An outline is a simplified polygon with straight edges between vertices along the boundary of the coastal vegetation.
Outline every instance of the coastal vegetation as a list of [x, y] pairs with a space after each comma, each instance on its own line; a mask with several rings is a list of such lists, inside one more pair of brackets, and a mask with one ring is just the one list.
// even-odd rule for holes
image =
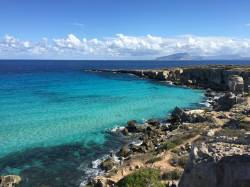
[[160, 171], [156, 169], [148, 168], [143, 168], [145, 169], [141, 169], [125, 177], [120, 181], [118, 182], [117, 186], [120, 187], [140, 187], [144, 186], [157, 187], [164, 187], [164, 186], [160, 181], [161, 178]]

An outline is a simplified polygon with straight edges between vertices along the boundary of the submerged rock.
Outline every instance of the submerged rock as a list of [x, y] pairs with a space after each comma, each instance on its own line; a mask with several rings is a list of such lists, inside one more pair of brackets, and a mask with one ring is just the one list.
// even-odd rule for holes
[[21, 180], [21, 177], [20, 176], [12, 175], [8, 175], [6, 176], [0, 176], [0, 187], [16, 187], [20, 184]]

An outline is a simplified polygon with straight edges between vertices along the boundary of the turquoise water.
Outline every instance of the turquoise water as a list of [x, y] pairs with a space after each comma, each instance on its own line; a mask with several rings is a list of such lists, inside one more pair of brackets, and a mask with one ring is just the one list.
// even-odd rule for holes
[[23, 180], [22, 187], [47, 186], [60, 187], [77, 186], [91, 175], [96, 174], [97, 170], [92, 170], [92, 161], [97, 159], [117, 148], [126, 142], [124, 138], [108, 132], [114, 127], [125, 125], [128, 120], [134, 119], [141, 121], [151, 118], [162, 118], [167, 116], [175, 106], [184, 107], [195, 107], [203, 98], [203, 91], [170, 86], [163, 83], [149, 81], [131, 75], [103, 73], [86, 73], [79, 69], [90, 66], [101, 66], [105, 63], [109, 68], [124, 67], [129, 67], [133, 64], [137, 67], [143, 66], [143, 62], [87, 62], [39, 61], [5, 61], [0, 63], [0, 175], [11, 174], [19, 174]]
[[33, 74], [29, 73], [19, 75], [9, 75], [1, 76], [0, 85], [1, 85], [0, 96], [0, 117], [1, 121], [0, 142], [0, 156], [13, 152], [39, 146], [51, 146], [76, 142], [84, 140], [85, 142], [92, 141], [99, 143], [104, 143], [103, 130], [117, 126], [123, 125], [127, 120], [134, 119], [142, 121], [144, 119], [163, 117], [176, 106], [187, 107], [194, 103], [198, 103], [202, 99], [203, 95], [202, 91], [174, 87], [170, 87], [160, 84], [153, 83], [133, 76], [112, 74], [100, 74], [77, 72], [66, 72], [62, 73], [37, 73]]

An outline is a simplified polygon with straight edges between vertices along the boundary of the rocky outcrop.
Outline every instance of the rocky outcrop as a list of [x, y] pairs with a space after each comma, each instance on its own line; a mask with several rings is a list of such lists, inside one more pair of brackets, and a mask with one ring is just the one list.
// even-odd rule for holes
[[237, 67], [231, 66], [220, 66], [216, 65], [218, 66], [202, 66], [198, 67], [186, 68], [183, 69], [182, 80], [183, 82], [187, 82], [189, 80], [193, 81], [196, 84], [206, 88], [211, 88], [217, 90], [222, 90], [227, 91], [225, 90], [230, 90], [236, 93], [242, 92], [243, 91], [248, 92], [249, 90], [247, 89], [248, 85], [248, 80], [250, 76], [249, 66], [248, 68], [241, 67], [235, 66]]
[[227, 93], [224, 95], [218, 98], [214, 104], [214, 109], [217, 111], [229, 111], [237, 102], [237, 98], [234, 94], [229, 92], [230, 93]]
[[112, 169], [115, 165], [115, 163], [113, 159], [111, 158], [109, 158], [105, 160], [100, 164], [100, 168], [105, 171], [108, 171]]
[[210, 88], [214, 90], [221, 91], [230, 91], [236, 94], [240, 94], [244, 92], [250, 93], [250, 67], [236, 66], [227, 65], [229, 66], [212, 65], [214, 66], [201, 66], [178, 68], [173, 68], [153, 70], [100, 70], [103, 72], [109, 72], [128, 73], [136, 75], [142, 77], [146, 77], [151, 79], [174, 82], [175, 84], [188, 85], [198, 86], [204, 88]]
[[204, 111], [193, 111], [185, 112], [183, 109], [176, 107], [173, 111], [171, 115], [171, 116], [170, 120], [172, 124], [190, 123], [198, 123], [203, 122], [207, 120], [206, 116], [204, 115]]
[[223, 143], [219, 143], [205, 144], [204, 143], [199, 146], [193, 148], [190, 157], [190, 159], [180, 180], [179, 187], [240, 187], [248, 187], [250, 180], [250, 150], [249, 146], [243, 145]]
[[222, 95], [217, 99], [215, 99], [213, 103], [213, 107], [215, 111], [229, 111], [234, 105], [242, 103], [246, 101], [246, 98], [242, 97], [236, 95], [231, 92], [226, 92], [226, 93]]
[[0, 176], [0, 187], [16, 187], [20, 184], [21, 180], [21, 177], [20, 176], [12, 175], [8, 175], [6, 176]]
[[242, 77], [237, 75], [232, 75], [234, 76], [230, 76], [228, 82], [229, 91], [233, 92], [234, 93], [239, 93], [239, 94], [244, 92], [244, 81]]

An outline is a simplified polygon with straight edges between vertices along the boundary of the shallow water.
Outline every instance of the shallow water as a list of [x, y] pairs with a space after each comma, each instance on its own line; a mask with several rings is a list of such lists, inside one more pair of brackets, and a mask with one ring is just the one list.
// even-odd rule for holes
[[163, 83], [158, 83], [128, 75], [104, 73], [89, 73], [69, 68], [62, 71], [57, 71], [56, 68], [52, 71], [37, 71], [32, 70], [28, 71], [16, 71], [0, 74], [0, 117], [1, 121], [0, 128], [0, 174], [18, 174], [22, 176], [24, 180], [23, 186], [47, 185], [50, 186], [70, 186], [79, 185], [80, 181], [88, 175], [86, 168], [90, 167], [92, 161], [117, 148], [124, 140], [118, 137], [105, 133], [106, 130], [118, 126], [124, 125], [128, 120], [133, 119], [140, 121], [151, 118], [161, 118], [166, 116], [175, 106], [184, 107], [189, 107], [196, 106], [203, 98], [203, 91], [181, 88], [172, 86], [168, 86]]

